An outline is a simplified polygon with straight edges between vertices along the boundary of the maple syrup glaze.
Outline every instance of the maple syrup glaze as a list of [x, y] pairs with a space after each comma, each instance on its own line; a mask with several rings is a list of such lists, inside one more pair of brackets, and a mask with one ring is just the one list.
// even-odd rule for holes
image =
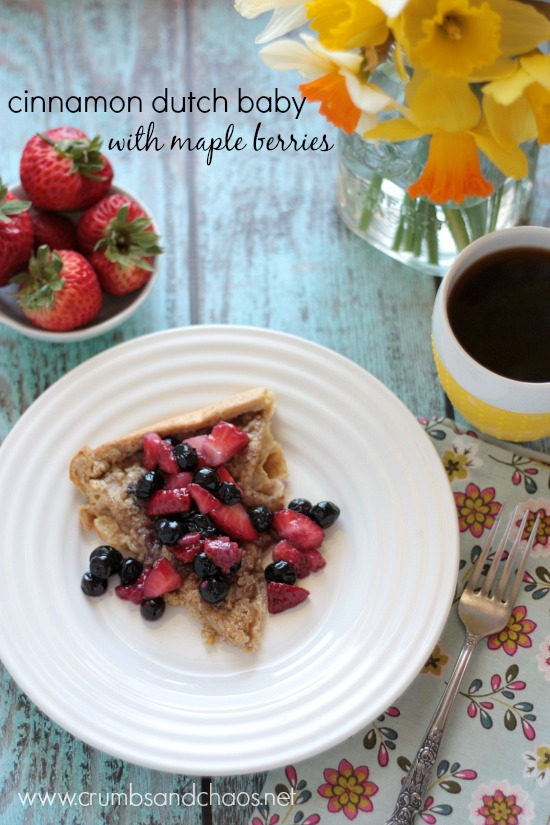
[[502, 249], [477, 260], [464, 270], [450, 291], [447, 309], [451, 327], [458, 341], [473, 359], [491, 371], [514, 380], [539, 383], [550, 381], [550, 249], [528, 247]]

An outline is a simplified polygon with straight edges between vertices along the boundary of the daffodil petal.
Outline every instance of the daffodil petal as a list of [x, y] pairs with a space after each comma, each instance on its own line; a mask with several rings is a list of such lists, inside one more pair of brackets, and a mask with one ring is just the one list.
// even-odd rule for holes
[[345, 77], [337, 71], [333, 71], [308, 83], [300, 85], [299, 89], [303, 96], [310, 102], [320, 102], [319, 111], [329, 122], [342, 129], [349, 134], [354, 133], [360, 118], [361, 112], [359, 108], [354, 105], [347, 90]]
[[526, 90], [526, 97], [531, 107], [537, 123], [538, 133], [538, 141], [541, 145], [550, 143], [550, 92], [539, 83], [533, 83]]
[[516, 179], [520, 179], [528, 175], [528, 161], [526, 155], [520, 147], [512, 144], [502, 144], [497, 141], [487, 129], [477, 129], [472, 131], [472, 134], [478, 147], [501, 172], [506, 176]]
[[486, 97], [490, 97], [496, 102], [504, 106], [510, 105], [522, 96], [526, 88], [533, 82], [529, 74], [518, 65], [516, 65], [516, 71], [512, 74], [505, 78], [491, 82], [483, 86], [482, 91]]
[[294, 7], [276, 9], [264, 30], [256, 37], [255, 42], [259, 44], [266, 43], [301, 27], [307, 22], [307, 18], [304, 6], [301, 3]]
[[550, 92], [550, 55], [542, 54], [536, 54], [524, 57], [520, 60], [521, 66], [529, 75], [532, 79], [541, 85]]
[[372, 114], [376, 114], [384, 110], [393, 104], [398, 105], [391, 97], [380, 90], [377, 86], [367, 83], [362, 83], [357, 76], [346, 72], [342, 72], [346, 80], [346, 84], [349, 95], [353, 103], [361, 110]]
[[292, 70], [297, 70], [305, 76], [318, 76], [324, 74], [332, 68], [330, 61], [325, 57], [313, 53], [302, 44], [290, 39], [282, 39], [264, 46], [259, 53], [265, 64], [273, 69], [285, 71]]
[[541, 43], [550, 39], [550, 23], [543, 14], [539, 12], [527, 2], [518, 2], [518, 0], [491, 0], [491, 5], [493, 9], [501, 18], [502, 23], [500, 41], [500, 48], [503, 56], [516, 56], [533, 50]]
[[408, 4], [409, 0], [371, 0], [371, 2], [382, 10], [389, 19], [394, 18], [401, 14], [401, 13]]
[[479, 101], [467, 82], [457, 78], [442, 78], [427, 73], [420, 82], [411, 87], [411, 92], [407, 98], [407, 102], [413, 114], [413, 119], [418, 126], [428, 132], [439, 130], [450, 132], [462, 132], [471, 129], [479, 122], [481, 111]]
[[359, 2], [350, 2], [350, 0], [310, 0], [306, 5], [307, 14], [312, 29], [317, 32], [321, 42], [331, 49], [341, 49], [356, 48], [368, 45], [381, 45], [388, 37], [387, 19], [385, 13], [376, 5], [366, 0]]
[[439, 132], [432, 135], [427, 162], [418, 180], [408, 188], [409, 196], [414, 199], [424, 196], [436, 203], [446, 203], [450, 201], [459, 204], [467, 197], [476, 196], [486, 197], [493, 191], [493, 187], [483, 176], [480, 165], [477, 147], [475, 141], [471, 135], [464, 133], [463, 134]]
[[264, 13], [279, 8], [289, 7], [297, 5], [297, 0], [235, 0], [234, 6], [237, 12], [246, 18], [251, 19]]
[[421, 137], [427, 133], [420, 129], [411, 121], [404, 118], [396, 118], [378, 124], [375, 128], [371, 129], [363, 134], [364, 138], [369, 141], [376, 141], [381, 140], [385, 141], [398, 142]]
[[513, 103], [507, 106], [497, 103], [493, 97], [487, 95], [483, 101], [483, 109], [490, 131], [499, 143], [509, 143], [520, 144], [535, 139], [537, 135], [537, 124], [531, 106], [525, 97], [520, 97]]

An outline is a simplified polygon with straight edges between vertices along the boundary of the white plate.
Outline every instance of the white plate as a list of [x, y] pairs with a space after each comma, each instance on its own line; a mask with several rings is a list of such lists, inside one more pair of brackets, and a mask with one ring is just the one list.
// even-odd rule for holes
[[[196, 775], [232, 775], [263, 770], [308, 757], [344, 740], [380, 714], [405, 690], [431, 653], [446, 619], [454, 592], [458, 561], [458, 531], [455, 507], [441, 461], [418, 423], [399, 400], [369, 373], [332, 351], [290, 335], [246, 327], [202, 326], [163, 332], [128, 342], [92, 358], [59, 380], [32, 405], [9, 434], [0, 452], [0, 501], [5, 503], [0, 524], [0, 578], [4, 583], [0, 627], [0, 655], [15, 681], [46, 714], [74, 735], [105, 752], [149, 768]], [[260, 384], [273, 388], [279, 400], [273, 430], [286, 451], [290, 473], [288, 496], [335, 500], [342, 508], [342, 517], [328, 532], [325, 569], [306, 580], [312, 595], [301, 607], [269, 618], [261, 651], [254, 657], [222, 646], [205, 648], [198, 628], [182, 609], [169, 608], [158, 623], [143, 622], [138, 610], [109, 592], [97, 600], [83, 596], [79, 583], [97, 539], [80, 531], [77, 512], [81, 498], [67, 478], [70, 458], [84, 442], [95, 445], [150, 422]]]
[[[27, 319], [18, 306], [16, 298], [17, 288], [14, 284], [0, 287], [0, 323], [5, 325], [28, 337], [52, 343], [68, 343], [93, 338], [113, 330], [133, 315], [150, 294], [156, 282], [159, 273], [160, 257], [156, 255], [153, 259], [153, 272], [144, 286], [128, 295], [116, 296], [103, 293], [103, 303], [99, 314], [93, 321], [78, 329], [62, 332], [48, 331], [37, 326]], [[148, 215], [152, 214], [148, 207], [130, 191], [113, 185], [108, 194], [124, 194], [136, 201]], [[22, 199], [28, 199], [21, 185], [11, 186], [9, 191]], [[66, 213], [64, 215], [76, 223], [82, 212]], [[158, 229], [153, 221], [153, 229], [158, 235]]]

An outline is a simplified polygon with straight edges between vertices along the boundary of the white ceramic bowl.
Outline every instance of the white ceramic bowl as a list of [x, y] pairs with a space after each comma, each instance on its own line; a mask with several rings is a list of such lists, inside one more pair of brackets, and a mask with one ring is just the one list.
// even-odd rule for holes
[[[153, 271], [147, 283], [141, 288], [130, 294], [123, 296], [114, 296], [104, 293], [103, 305], [99, 314], [92, 322], [80, 328], [64, 332], [47, 331], [36, 326], [26, 319], [17, 304], [16, 297], [17, 287], [11, 285], [0, 287], [0, 322], [28, 337], [55, 343], [64, 343], [83, 340], [98, 336], [114, 329], [130, 317], [146, 299], [152, 290], [158, 277], [159, 265], [159, 255], [153, 259]], [[108, 194], [116, 193], [125, 195], [136, 201], [152, 218], [150, 209], [130, 191], [113, 185]], [[10, 191], [18, 197], [26, 199], [25, 193], [20, 185], [10, 186]], [[63, 213], [76, 221], [81, 213]], [[159, 232], [153, 221], [154, 232]]]

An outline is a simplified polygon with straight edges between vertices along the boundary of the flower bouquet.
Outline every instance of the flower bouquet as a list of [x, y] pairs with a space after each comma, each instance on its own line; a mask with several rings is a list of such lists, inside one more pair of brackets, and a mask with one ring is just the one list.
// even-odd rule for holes
[[486, 232], [521, 222], [530, 199], [539, 145], [550, 142], [550, 1], [523, 0], [236, 0], [236, 11], [249, 18], [271, 11], [272, 16], [259, 38], [262, 59], [273, 69], [299, 71], [305, 80], [298, 88], [305, 99], [319, 105], [319, 112], [340, 130], [340, 212], [348, 225], [373, 244], [423, 270], [438, 273], [470, 241]]

